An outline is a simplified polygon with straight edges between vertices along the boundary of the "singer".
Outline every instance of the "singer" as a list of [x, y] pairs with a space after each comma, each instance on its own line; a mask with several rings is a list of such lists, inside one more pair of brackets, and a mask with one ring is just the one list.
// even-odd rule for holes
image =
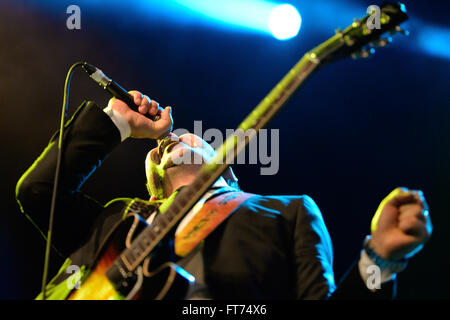
[[[187, 272], [195, 277], [195, 281], [184, 295], [182, 299], [390, 299], [394, 296], [397, 274], [404, 270], [408, 261], [421, 249], [431, 234], [432, 226], [425, 199], [421, 191], [404, 188], [396, 188], [382, 201], [372, 220], [371, 231], [361, 247], [361, 253], [344, 278], [336, 285], [333, 272], [333, 253], [331, 240], [319, 209], [309, 196], [268, 196], [249, 194], [238, 189], [236, 177], [230, 167], [216, 182], [195, 208], [188, 213], [158, 249], [159, 255], [180, 263]], [[201, 165], [185, 163], [175, 165], [173, 157], [185, 153], [199, 156], [207, 163], [215, 152], [209, 144], [193, 134], [179, 136], [168, 134], [173, 126], [171, 107], [162, 109], [155, 101], [137, 91], [130, 91], [138, 108], [136, 112], [119, 99], [112, 99], [104, 110], [92, 102], [86, 102], [77, 111], [64, 133], [65, 149], [55, 221], [53, 246], [67, 261], [46, 288], [48, 299], [64, 299], [77, 296], [77, 289], [68, 288], [66, 280], [71, 274], [65, 271], [71, 265], [80, 266], [82, 280], [96, 267], [99, 257], [99, 250], [115, 225], [123, 219], [124, 209], [131, 203], [131, 199], [115, 199], [104, 206], [82, 192], [83, 184], [104, 159], [125, 139], [136, 138], [160, 139], [157, 148], [149, 151], [145, 163], [150, 203], [156, 208], [174, 200], [181, 189], [191, 184]], [[17, 183], [17, 200], [21, 209], [41, 231], [46, 232], [56, 158], [56, 145], [54, 137], [38, 158]], [[216, 220], [211, 233], [199, 237], [197, 243], [191, 244], [184, 235], [193, 235], [195, 230], [201, 233], [206, 220], [198, 216], [213, 209], [224, 214], [224, 218]], [[159, 210], [142, 217], [151, 225], [157, 218]], [[380, 268], [378, 283], [371, 278], [373, 267]], [[102, 291], [104, 284], [100, 281], [93, 290]], [[144, 115], [161, 116], [160, 120], [153, 121]], [[223, 198], [229, 200], [230, 207], [223, 206]], [[81, 227], [74, 228], [74, 221], [81, 221]]]

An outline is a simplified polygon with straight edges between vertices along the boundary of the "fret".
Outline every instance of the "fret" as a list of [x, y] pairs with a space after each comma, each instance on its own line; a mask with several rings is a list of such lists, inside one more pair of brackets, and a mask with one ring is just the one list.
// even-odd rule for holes
[[168, 222], [169, 220], [169, 224], [173, 220], [175, 216], [175, 212], [174, 211], [169, 209], [170, 210], [165, 211], [163, 215], [167, 220]]
[[209, 188], [209, 186], [204, 184], [210, 179], [211, 176], [209, 172], [205, 173], [205, 171], [203, 171], [197, 176], [193, 184], [193, 188], [196, 189], [196, 193], [197, 192], [201, 189], [207, 187], [205, 188]]
[[167, 227], [168, 223], [165, 216], [164, 215], [160, 215], [158, 218], [158, 219], [155, 220], [153, 224], [155, 225], [155, 224], [163, 229]]
[[151, 241], [149, 242], [147, 237], [143, 236], [143, 241], [138, 242], [136, 245], [139, 249], [139, 255], [141, 255], [151, 243]]
[[199, 182], [203, 183], [207, 182], [210, 177], [210, 175], [208, 174], [203, 173], [199, 175], [198, 178]]
[[132, 252], [134, 257], [139, 257], [145, 249], [145, 247], [142, 247], [141, 242], [137, 242], [135, 245], [131, 246], [130, 246], [129, 250]]
[[[128, 268], [128, 264], [125, 262], [129, 262], [127, 263], [132, 264], [137, 258], [134, 254], [132, 250], [126, 249], [122, 254], [122, 260], [127, 266]], [[125, 260], [123, 259], [124, 257], [125, 259]]]
[[194, 185], [196, 180], [196, 178], [193, 183], [182, 190], [178, 196], [179, 200], [186, 200], [192, 198], [195, 194], [195, 189], [197, 189], [197, 186]]
[[156, 238], [156, 235], [153, 233], [151, 229], [147, 229], [148, 231], [149, 232], [145, 234], [145, 240], [149, 243], [153, 242]]
[[[153, 243], [156, 238], [151, 229], [146, 229], [148, 230], [145, 230], [141, 233], [142, 235], [140, 239], [139, 240], [140, 245], [144, 246], [143, 247], [143, 251]], [[144, 232], [147, 231], [149, 232]]]
[[143, 258], [147, 255], [146, 253], [147, 249], [151, 247], [155, 238], [155, 237], [152, 233], [148, 234], [145, 232], [149, 229], [145, 229], [140, 235], [132, 244], [130, 248], [125, 249], [121, 256], [122, 256], [122, 260], [126, 267], [131, 271], [136, 262]]
[[176, 198], [171, 205], [171, 206], [168, 207], [167, 210], [162, 213], [162, 215], [166, 215], [171, 217], [170, 220], [171, 220], [175, 217], [176, 213], [180, 211], [181, 209], [181, 207], [178, 202]]
[[178, 201], [181, 207], [183, 207], [187, 204], [188, 200], [188, 199], [182, 196], [180, 197], [182, 198], [178, 199]]
[[161, 232], [161, 228], [157, 225], [152, 225], [151, 229], [156, 236]]

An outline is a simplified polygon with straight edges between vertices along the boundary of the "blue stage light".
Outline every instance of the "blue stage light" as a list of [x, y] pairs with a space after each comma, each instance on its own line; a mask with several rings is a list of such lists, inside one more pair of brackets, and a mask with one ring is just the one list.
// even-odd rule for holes
[[223, 25], [221, 26], [232, 28], [247, 29], [257, 31], [269, 32], [267, 25], [267, 20], [275, 5], [267, 1], [255, 0], [173, 0], [181, 9], [185, 9], [185, 14], [194, 15], [198, 21], [202, 20], [209, 23]]
[[282, 40], [286, 40], [296, 36], [300, 30], [301, 22], [301, 17], [297, 10], [291, 4], [278, 4], [270, 1], [254, 0], [174, 0], [179, 5], [197, 14], [199, 18], [207, 19], [214, 23], [219, 23], [229, 27], [237, 27], [271, 34], [276, 38]]
[[300, 29], [302, 20], [300, 15], [296, 9], [296, 8], [289, 4], [283, 4], [274, 8], [271, 13], [268, 22], [268, 26], [271, 32], [274, 37], [280, 40], [286, 40], [295, 37], [298, 33]]
[[418, 38], [419, 44], [423, 51], [434, 56], [443, 58], [450, 59], [450, 29], [448, 28], [434, 26], [428, 25], [424, 25], [417, 29], [418, 33], [419, 33]]

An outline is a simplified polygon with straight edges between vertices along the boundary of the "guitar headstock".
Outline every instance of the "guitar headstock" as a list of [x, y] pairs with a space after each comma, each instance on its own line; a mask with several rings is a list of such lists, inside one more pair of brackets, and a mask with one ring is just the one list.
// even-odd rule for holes
[[314, 49], [307, 53], [310, 58], [321, 64], [325, 64], [333, 61], [351, 56], [354, 58], [364, 58], [369, 56], [375, 52], [374, 47], [382, 47], [393, 40], [390, 36], [398, 32], [406, 35], [409, 33], [401, 28], [400, 24], [408, 19], [405, 6], [401, 3], [384, 3], [381, 7], [371, 6], [368, 9], [368, 14], [359, 20], [355, 19], [352, 24], [343, 30], [337, 29], [335, 35]]

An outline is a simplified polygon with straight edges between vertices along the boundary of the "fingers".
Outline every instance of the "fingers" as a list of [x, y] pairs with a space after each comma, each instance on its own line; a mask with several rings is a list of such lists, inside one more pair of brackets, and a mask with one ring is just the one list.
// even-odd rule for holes
[[415, 190], [413, 192], [415, 196], [417, 201], [422, 204], [423, 209], [427, 211], [427, 216], [428, 214], [429, 208], [424, 196], [423, 192], [420, 190]]
[[144, 114], [142, 115], [149, 114], [155, 116], [160, 110], [162, 113], [163, 109], [158, 105], [160, 104], [156, 101], [151, 99], [146, 95], [144, 95], [138, 91], [132, 91], [128, 92], [133, 96], [135, 104], [139, 107], [138, 108], [139, 113]]
[[169, 135], [173, 128], [172, 108], [171, 107], [167, 107], [164, 109], [160, 108], [159, 112], [162, 118], [155, 122], [153, 122], [154, 130], [160, 133], [158, 139], [161, 139]]
[[418, 238], [420, 242], [423, 242], [430, 237], [431, 233], [425, 221], [425, 218], [421, 217], [421, 213], [415, 213], [409, 215], [399, 216], [399, 222], [398, 227], [406, 234], [414, 236]]
[[[419, 213], [424, 216], [428, 214], [428, 206], [426, 202], [422, 191], [418, 190], [412, 190], [402, 187], [400, 187], [393, 190], [387, 197], [383, 199], [374, 216], [371, 223], [371, 231], [374, 232], [377, 230], [381, 216], [382, 211], [384, 217], [383, 219], [385, 224], [396, 225], [399, 218], [401, 208], [407, 205], [413, 205], [417, 206], [417, 210], [413, 211]], [[413, 212], [410, 210], [404, 210], [402, 211]]]
[[390, 193], [383, 201], [395, 207], [400, 207], [403, 205], [415, 203], [421, 205], [423, 209], [427, 209], [428, 211], [428, 206], [423, 195], [423, 192], [419, 190], [411, 190], [403, 187], [399, 187]]
[[140, 106], [143, 99], [143, 94], [141, 92], [134, 90], [130, 91], [129, 90], [129, 94], [131, 94], [133, 96], [135, 104], [138, 106]]
[[[132, 112], [129, 121], [132, 130], [132, 137], [147, 138], [157, 139], [158, 138], [162, 138], [168, 135], [171, 131], [173, 127], [173, 121], [171, 113], [172, 112], [171, 107], [167, 107], [164, 109], [160, 107], [158, 102], [149, 98], [149, 97], [136, 90], [133, 90], [128, 93], [133, 96], [134, 102], [138, 107], [138, 113]], [[148, 115], [154, 116], [160, 114], [161, 116], [160, 120], [154, 121], [142, 115]]]
[[431, 235], [433, 227], [432, 226], [431, 219], [429, 215], [428, 207], [424, 199], [419, 203], [414, 203], [402, 205], [399, 209], [399, 213], [398, 220], [400, 229], [407, 234], [416, 236], [422, 240], [428, 239]]
[[162, 113], [164, 109], [160, 107], [159, 103], [157, 101], [153, 100], [152, 99], [150, 106], [150, 108], [149, 113], [153, 116], [159, 113]]
[[421, 190], [412, 190], [405, 188], [397, 188], [388, 195], [381, 203], [372, 221], [371, 227], [372, 235], [374, 242], [378, 243], [378, 249], [389, 259], [395, 259], [408, 258], [412, 256], [421, 249], [432, 233], [432, 228], [431, 219], [428, 212], [428, 206]]
[[159, 111], [163, 111], [163, 109], [159, 107], [159, 103], [157, 101], [153, 100], [152, 100], [146, 95], [144, 95], [144, 97], [142, 100], [141, 104], [138, 109], [141, 114], [149, 114], [153, 116], [155, 116], [158, 112]]
[[398, 197], [393, 199], [393, 204], [399, 207], [399, 216], [398, 214], [399, 228], [408, 235], [413, 235], [423, 240], [429, 239], [432, 229], [431, 218], [430, 220], [428, 205], [421, 190], [408, 190], [408, 195]]
[[402, 219], [411, 218], [409, 217], [414, 218], [422, 221], [425, 222], [426, 214], [421, 205], [417, 204], [408, 204], [401, 206], [399, 209], [399, 213], [398, 220], [401, 221]]
[[162, 112], [161, 113], [161, 120], [163, 120], [167, 122], [171, 122], [173, 121], [172, 116], [172, 107], [168, 106], [163, 111], [161, 107]]

